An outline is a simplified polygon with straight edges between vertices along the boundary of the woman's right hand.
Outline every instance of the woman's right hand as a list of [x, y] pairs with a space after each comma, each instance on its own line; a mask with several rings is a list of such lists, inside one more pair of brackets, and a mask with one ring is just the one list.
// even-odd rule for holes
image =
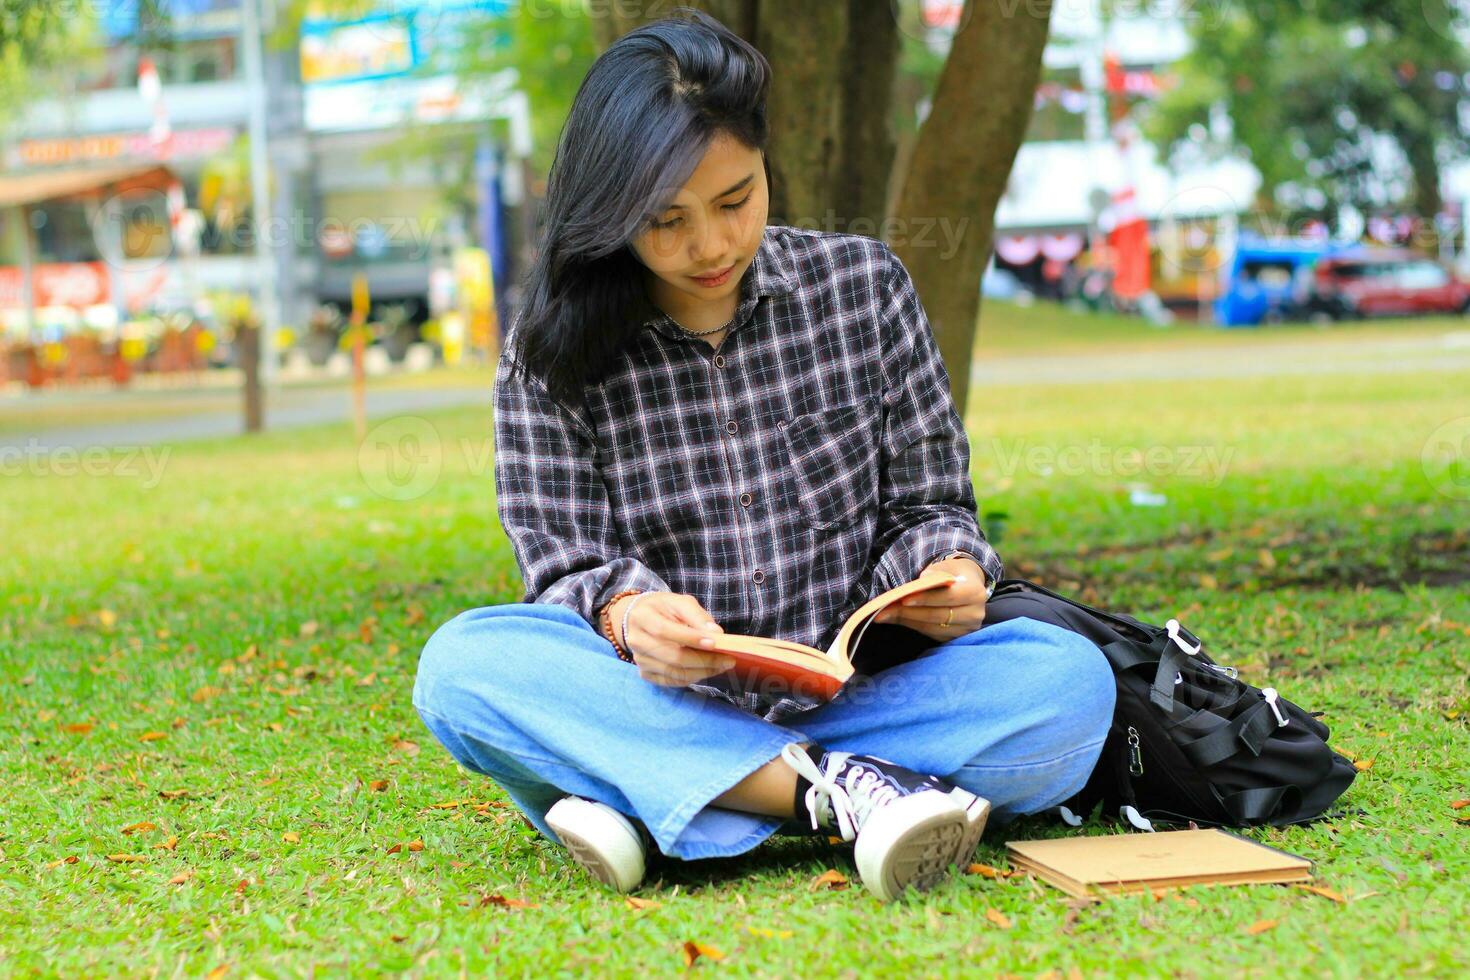
[[[626, 633], [620, 638], [624, 648], [629, 650], [644, 679], [663, 686], [681, 687], [724, 672], [734, 665], [734, 658], [701, 647], [701, 639], [723, 631], [695, 597], [687, 594], [660, 591], [619, 599], [619, 605], [638, 599], [628, 617]], [[623, 609], [616, 606], [609, 612], [615, 629], [620, 628]]]

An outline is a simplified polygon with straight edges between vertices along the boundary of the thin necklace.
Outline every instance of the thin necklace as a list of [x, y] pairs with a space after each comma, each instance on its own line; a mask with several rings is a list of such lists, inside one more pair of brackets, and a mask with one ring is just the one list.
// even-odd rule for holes
[[693, 337], [709, 335], [726, 329], [731, 324], [729, 323], [708, 330], [700, 331], [691, 331], [684, 327], [676, 321], [673, 321], [678, 328], [687, 335]]

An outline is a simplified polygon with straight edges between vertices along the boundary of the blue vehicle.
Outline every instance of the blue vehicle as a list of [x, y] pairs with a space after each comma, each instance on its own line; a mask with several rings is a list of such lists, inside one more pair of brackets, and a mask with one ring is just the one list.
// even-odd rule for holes
[[1300, 314], [1301, 283], [1310, 277], [1312, 268], [1319, 259], [1349, 246], [1322, 241], [1268, 239], [1252, 233], [1242, 233], [1238, 239], [1232, 260], [1222, 271], [1221, 292], [1214, 302], [1215, 322], [1226, 327], [1255, 326], [1265, 322], [1292, 318]]

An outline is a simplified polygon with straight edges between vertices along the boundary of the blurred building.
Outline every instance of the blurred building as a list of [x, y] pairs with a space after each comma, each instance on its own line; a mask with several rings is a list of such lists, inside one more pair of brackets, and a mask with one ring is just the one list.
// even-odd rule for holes
[[[212, 294], [255, 292], [260, 278], [254, 252], [261, 234], [274, 263], [283, 324], [300, 333], [323, 301], [349, 305], [354, 276], [366, 276], [374, 303], [402, 302], [415, 322], [429, 314], [432, 297], [450, 295], [457, 251], [483, 247], [495, 272], [506, 276], [510, 249], [503, 210], [519, 203], [529, 145], [527, 110], [513, 71], [467, 81], [451, 72], [452, 54], [468, 29], [483, 43], [486, 15], [503, 11], [510, 0], [385, 0], [362, 17], [330, 19], [308, 4], [298, 47], [283, 44], [286, 4], [260, 0], [262, 78], [247, 78], [241, 0], [163, 0], [164, 19], [154, 22], [140, 0], [95, 3], [104, 51], [98, 60], [81, 59], [66, 75], [71, 91], [31, 106], [0, 146], [0, 327], [12, 337], [55, 333], [87, 324], [104, 329], [130, 317], [173, 310], [208, 311]], [[264, 100], [271, 183], [271, 222], [257, 229], [252, 205], [248, 122], [253, 98]]]

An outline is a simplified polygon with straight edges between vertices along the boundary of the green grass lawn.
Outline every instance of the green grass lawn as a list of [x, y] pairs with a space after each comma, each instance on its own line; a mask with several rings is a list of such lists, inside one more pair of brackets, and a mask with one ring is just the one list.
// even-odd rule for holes
[[[436, 480], [400, 493], [382, 481], [382, 457], [357, 448], [345, 425], [166, 447], [158, 476], [117, 452], [93, 475], [7, 473], [0, 483], [0, 780], [0, 973], [7, 975], [266, 975], [406, 973], [661, 974], [684, 970], [684, 942], [712, 948], [695, 969], [753, 974], [849, 974], [1452, 975], [1469, 967], [1462, 931], [1470, 916], [1470, 826], [1450, 804], [1470, 796], [1470, 491], [1470, 484], [1429, 479], [1420, 456], [1435, 429], [1470, 412], [1464, 377], [1440, 373], [1208, 380], [1182, 385], [1002, 386], [973, 401], [969, 421], [979, 505], [1009, 569], [1158, 621], [1178, 615], [1217, 658], [1311, 709], [1324, 709], [1336, 746], [1364, 766], [1338, 819], [1251, 835], [1313, 859], [1326, 895], [1284, 886], [1197, 888], [1163, 897], [1122, 897], [1085, 909], [1033, 880], [966, 875], [928, 895], [882, 907], [860, 887], [846, 854], [809, 839], [777, 840], [737, 860], [654, 864], [639, 909], [590, 883], [557, 848], [528, 829], [491, 783], [460, 768], [422, 726], [409, 701], [418, 652], [434, 627], [468, 607], [516, 601], [521, 593], [512, 553], [495, 520], [488, 417], [473, 410], [425, 415], [424, 445], [443, 466]], [[1066, 318], [997, 307], [996, 345], [1016, 352], [1131, 342], [1151, 328], [1109, 326], [1092, 339]], [[1036, 818], [988, 835], [976, 860], [1004, 868], [1004, 840], [1065, 831]], [[813, 892], [810, 882], [829, 867], [854, 875], [850, 890]], [[1160, 506], [1132, 504], [1133, 488], [1165, 496]], [[1338, 334], [1300, 328], [1297, 341]]]

